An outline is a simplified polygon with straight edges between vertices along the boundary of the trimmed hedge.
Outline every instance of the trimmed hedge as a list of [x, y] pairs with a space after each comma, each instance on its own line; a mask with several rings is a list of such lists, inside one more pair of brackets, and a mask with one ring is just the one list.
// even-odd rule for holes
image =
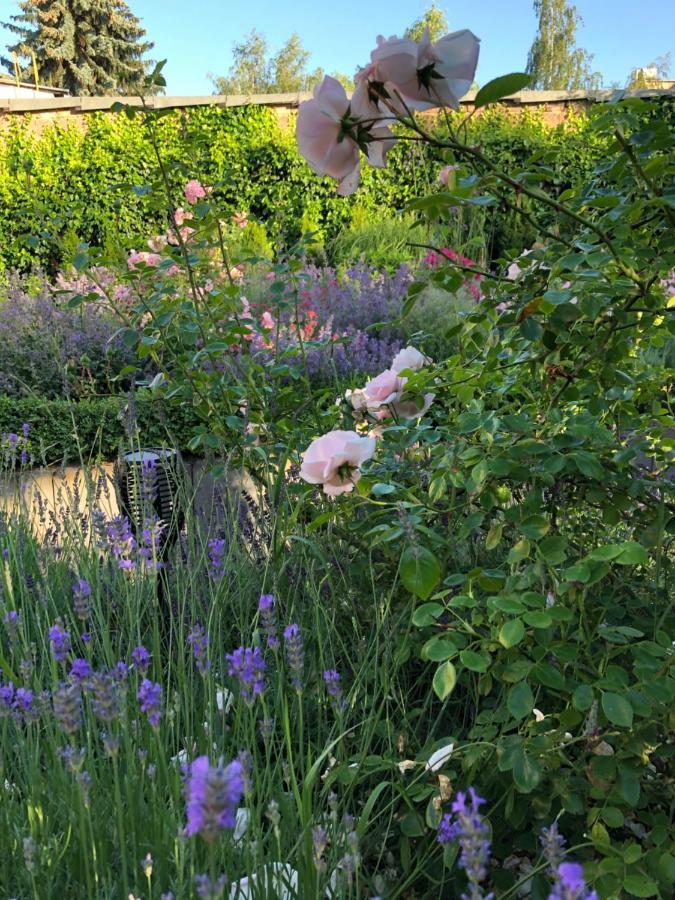
[[[39, 265], [52, 272], [71, 257], [79, 240], [108, 250], [113, 257], [120, 245], [141, 247], [150, 235], [166, 228], [165, 200], [156, 179], [156, 164], [147, 132], [140, 117], [103, 113], [92, 115], [85, 130], [73, 125], [50, 125], [40, 135], [30, 134], [25, 121], [13, 120], [0, 145], [0, 266], [25, 270]], [[182, 185], [192, 176], [214, 185], [219, 203], [232, 210], [246, 209], [265, 222], [272, 238], [296, 239], [302, 230], [321, 229], [328, 245], [343, 225], [349, 222], [354, 204], [362, 208], [401, 209], [407, 201], [426, 192], [435, 181], [442, 159], [415, 143], [401, 142], [391, 153], [385, 171], [363, 166], [362, 188], [351, 198], [337, 198], [333, 181], [314, 176], [297, 152], [292, 128], [281, 130], [272, 111], [260, 106], [233, 109], [206, 107], [166, 113], [156, 120], [158, 139], [178, 203]], [[591, 139], [586, 116], [573, 117], [561, 126], [549, 127], [537, 113], [526, 113], [516, 121], [498, 107], [471, 121], [470, 140], [482, 146], [493, 160], [513, 171], [521, 170], [531, 153], [545, 154], [549, 160], [552, 188], [561, 190], [584, 179], [604, 151], [597, 138]], [[508, 212], [492, 209], [486, 231], [496, 256], [504, 246], [524, 247], [528, 241], [510, 233], [514, 227]]]
[[131, 446], [128, 434], [138, 430], [138, 438], [134, 438], [134, 446], [138, 440], [144, 447], [169, 446], [183, 450], [187, 448], [198, 422], [190, 407], [183, 404], [168, 404], [163, 400], [140, 394], [133, 396], [108, 397], [76, 402], [30, 398], [18, 399], [0, 396], [0, 433], [20, 433], [23, 423], [30, 424], [29, 449], [35, 464], [49, 464], [89, 462], [115, 459], [120, 446]]

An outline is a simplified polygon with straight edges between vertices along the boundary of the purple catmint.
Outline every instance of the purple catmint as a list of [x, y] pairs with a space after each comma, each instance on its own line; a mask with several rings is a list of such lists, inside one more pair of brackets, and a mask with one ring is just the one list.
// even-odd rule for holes
[[323, 678], [330, 701], [332, 707], [335, 712], [340, 712], [345, 708], [346, 704], [341, 683], [341, 675], [335, 670], [326, 670], [323, 674]]
[[132, 660], [137, 671], [142, 675], [146, 673], [149, 667], [151, 659], [151, 654], [143, 645], [139, 645], [131, 652]]
[[72, 680], [81, 683], [87, 681], [92, 676], [93, 670], [88, 660], [82, 658], [78, 658], [72, 661], [69, 675]]
[[564, 836], [560, 833], [557, 822], [553, 822], [549, 828], [542, 828], [540, 835], [540, 843], [552, 877], [557, 878], [557, 872], [559, 865], [563, 862], [565, 857], [566, 843]]
[[54, 658], [57, 662], [61, 662], [65, 661], [71, 649], [71, 640], [69, 631], [65, 630], [61, 621], [57, 620], [48, 630], [48, 635]]
[[275, 605], [275, 597], [271, 594], [263, 594], [260, 598], [258, 608], [263, 629], [266, 635], [267, 646], [274, 650], [278, 649], [281, 644], [277, 635], [277, 621]]
[[291, 672], [291, 682], [295, 690], [300, 694], [303, 689], [304, 651], [302, 636], [298, 625], [294, 623], [286, 627], [283, 633], [285, 643], [286, 659]]
[[215, 538], [208, 541], [208, 559], [207, 570], [210, 577], [214, 580], [219, 580], [223, 578], [225, 567], [224, 559], [226, 548], [226, 543], [224, 539]]
[[215, 766], [211, 765], [207, 756], [200, 756], [192, 762], [186, 785], [186, 799], [187, 825], [185, 831], [188, 836], [199, 834], [209, 843], [213, 842], [221, 830], [236, 827], [236, 810], [244, 792], [245, 783], [243, 765], [237, 760], [232, 761], [228, 766], [224, 766], [222, 760]]
[[557, 868], [557, 879], [549, 895], [548, 900], [597, 900], [597, 893], [587, 888], [584, 877], [583, 868], [580, 864], [572, 862], [563, 862]]
[[212, 665], [208, 657], [208, 636], [202, 624], [196, 623], [187, 636], [188, 643], [191, 647], [197, 668], [201, 675], [205, 675]]
[[141, 705], [141, 711], [147, 714], [148, 720], [151, 726], [156, 729], [158, 727], [161, 716], [162, 688], [160, 684], [154, 683], [146, 678], [141, 683], [138, 693], [138, 699]]
[[84, 622], [89, 616], [91, 609], [90, 602], [91, 592], [91, 588], [87, 581], [83, 579], [79, 579], [73, 586], [73, 605], [76, 616]]
[[266, 665], [259, 647], [249, 648], [240, 647], [225, 657], [228, 664], [228, 675], [238, 678], [242, 698], [250, 705], [264, 690], [264, 674]]
[[459, 862], [469, 881], [469, 893], [462, 896], [462, 900], [488, 900], [494, 894], [484, 894], [480, 884], [487, 876], [490, 853], [490, 831], [479, 812], [479, 808], [484, 802], [471, 786], [468, 792], [470, 800], [463, 791], [458, 792], [452, 806], [453, 815], [447, 814], [441, 819], [438, 830], [437, 840], [443, 844], [459, 841], [461, 852]]
[[53, 694], [52, 703], [55, 717], [60, 727], [66, 734], [71, 735], [77, 732], [81, 724], [82, 718], [82, 709], [80, 687], [76, 682], [67, 684], [60, 684]]

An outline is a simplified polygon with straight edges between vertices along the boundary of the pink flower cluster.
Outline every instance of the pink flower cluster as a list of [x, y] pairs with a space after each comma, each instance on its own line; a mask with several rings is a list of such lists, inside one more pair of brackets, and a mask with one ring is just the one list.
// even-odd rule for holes
[[[371, 435], [364, 437], [353, 431], [333, 431], [315, 439], [301, 455], [303, 460], [300, 472], [301, 478], [311, 484], [322, 484], [324, 493], [333, 496], [352, 491], [361, 476], [360, 465], [374, 455], [378, 432], [375, 428]], [[408, 419], [418, 418], [426, 412], [434, 398], [434, 394], [427, 394], [422, 398], [403, 399], [408, 378], [401, 373], [418, 371], [431, 361], [413, 347], [409, 346], [402, 350], [394, 357], [391, 367], [369, 381], [364, 388], [346, 392], [346, 397], [360, 421], [368, 415], [379, 421], [389, 418]]]
[[393, 359], [391, 367], [367, 382], [364, 388], [346, 392], [346, 397], [357, 415], [361, 417], [368, 415], [377, 420], [381, 421], [391, 418], [409, 420], [421, 417], [429, 408], [434, 398], [434, 394], [426, 394], [421, 398], [403, 399], [408, 379], [400, 373], [417, 371], [432, 362], [415, 348], [410, 345], [400, 351]]
[[[440, 267], [444, 262], [444, 258], [465, 267], [474, 267], [478, 264], [470, 258], [458, 253], [450, 248], [444, 247], [439, 252], [431, 251], [425, 255], [423, 262], [431, 268], [436, 269]], [[479, 286], [482, 276], [478, 273], [472, 273], [472, 277], [464, 279], [464, 285], [469, 291], [476, 302], [480, 302], [482, 295]]]
[[338, 179], [338, 194], [347, 195], [356, 191], [360, 178], [360, 154], [364, 154], [369, 165], [385, 167], [387, 154], [397, 141], [389, 126], [396, 118], [409, 116], [414, 111], [442, 107], [459, 108], [459, 100], [468, 90], [473, 80], [479, 56], [479, 41], [469, 30], [461, 30], [432, 42], [427, 31], [419, 42], [397, 37], [378, 37], [377, 46], [371, 53], [371, 62], [356, 74], [357, 87], [350, 100], [340, 82], [327, 75], [314, 91], [314, 98], [299, 105], [296, 135], [299, 151], [314, 172]]

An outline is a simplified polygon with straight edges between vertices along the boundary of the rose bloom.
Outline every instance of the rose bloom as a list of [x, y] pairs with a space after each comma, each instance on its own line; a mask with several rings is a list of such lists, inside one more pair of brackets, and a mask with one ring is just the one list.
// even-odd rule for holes
[[381, 373], [366, 384], [363, 390], [363, 394], [369, 411], [377, 410], [382, 406], [388, 405], [393, 403], [400, 399], [403, 390], [404, 382], [394, 371], [390, 369]]
[[459, 109], [459, 100], [469, 89], [473, 81], [478, 60], [480, 41], [467, 29], [447, 34], [437, 42], [432, 43], [427, 29], [419, 43], [405, 38], [378, 38], [378, 46], [371, 54], [370, 80], [383, 85], [389, 94], [395, 98], [399, 95], [410, 110], [422, 110], [441, 106]]
[[127, 266], [132, 272], [140, 262], [148, 266], [154, 267], [158, 266], [161, 261], [161, 257], [157, 254], [146, 251], [138, 251], [132, 250], [127, 259]]
[[408, 346], [397, 353], [392, 362], [391, 371], [397, 374], [406, 369], [416, 371], [433, 362], [412, 346]]
[[439, 182], [447, 187], [451, 173], [458, 170], [459, 166], [455, 165], [447, 165], [440, 170], [438, 177]]
[[[350, 131], [354, 128], [353, 113], [344, 88], [336, 79], [326, 76], [322, 82], [314, 88], [314, 98], [300, 104], [296, 129], [296, 138], [299, 151], [314, 172], [320, 175], [328, 175], [338, 180], [338, 194], [345, 196], [355, 192], [360, 180], [360, 150]], [[392, 134], [387, 127], [369, 127], [368, 136], [373, 139], [368, 145], [367, 158], [371, 165], [382, 167], [385, 163], [386, 152], [394, 143]]]
[[203, 185], [196, 179], [192, 179], [185, 184], [184, 194], [188, 203], [193, 204], [206, 197], [206, 191]]
[[311, 484], [322, 484], [324, 492], [331, 497], [351, 491], [361, 475], [359, 466], [373, 456], [375, 449], [375, 438], [362, 437], [353, 431], [332, 431], [314, 440], [302, 455], [303, 460], [299, 476]]

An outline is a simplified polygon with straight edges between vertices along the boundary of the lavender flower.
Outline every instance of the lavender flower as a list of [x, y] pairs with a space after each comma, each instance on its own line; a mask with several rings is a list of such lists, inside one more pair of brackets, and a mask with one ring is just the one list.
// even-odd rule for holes
[[14, 708], [15, 692], [15, 687], [12, 681], [5, 684], [0, 684], [0, 716], [7, 716], [11, 714]]
[[323, 674], [323, 678], [334, 712], [340, 712], [345, 708], [346, 704], [341, 683], [341, 675], [335, 670], [326, 670]]
[[131, 655], [134, 664], [139, 674], [144, 675], [148, 670], [151, 659], [151, 654], [144, 646], [140, 645], [133, 650]]
[[87, 581], [83, 579], [79, 579], [73, 587], [73, 604], [75, 613], [83, 622], [89, 617], [91, 609], [90, 606], [91, 588]]
[[107, 545], [118, 563], [118, 567], [123, 570], [134, 570], [135, 564], [132, 555], [136, 549], [136, 542], [133, 536], [128, 518], [118, 515], [107, 524], [106, 529]]
[[564, 860], [565, 856], [566, 842], [564, 837], [559, 831], [557, 822], [553, 822], [549, 828], [542, 828], [540, 836], [540, 841], [543, 851], [544, 856], [549, 865], [549, 872], [553, 878], [557, 878], [557, 871], [559, 866]]
[[20, 622], [20, 617], [18, 612], [14, 610], [10, 610], [3, 616], [3, 623], [8, 635], [10, 645], [13, 646], [17, 641]]
[[260, 597], [258, 608], [263, 629], [267, 637], [267, 646], [271, 649], [275, 650], [279, 648], [280, 642], [277, 633], [277, 623], [275, 605], [275, 597], [271, 594], [265, 594]]
[[207, 569], [210, 577], [214, 580], [219, 580], [223, 578], [224, 574], [224, 558], [226, 547], [225, 539], [213, 538], [208, 543], [208, 564]]
[[191, 646], [198, 671], [203, 675], [210, 669], [211, 663], [208, 657], [208, 636], [202, 624], [196, 623], [188, 635], [187, 640]]
[[150, 725], [154, 728], [158, 727], [161, 715], [162, 692], [162, 688], [160, 684], [151, 682], [147, 677], [142, 682], [137, 695], [141, 705], [141, 711], [147, 714]]
[[290, 624], [283, 632], [285, 643], [286, 656], [289, 667], [291, 671], [291, 682], [294, 688], [299, 694], [303, 691], [304, 651], [302, 637], [298, 624]]
[[244, 791], [244, 772], [242, 764], [236, 759], [224, 768], [222, 758], [216, 766], [211, 766], [207, 756], [200, 756], [192, 762], [186, 788], [187, 812], [186, 835], [191, 836], [199, 833], [209, 844], [214, 841], [222, 829], [228, 828], [233, 829], [236, 823], [236, 811]]
[[60, 684], [54, 693], [52, 699], [54, 714], [59, 725], [66, 734], [74, 734], [79, 729], [82, 719], [82, 712], [80, 688], [76, 682], [68, 684]]
[[70, 633], [64, 629], [61, 621], [57, 620], [48, 630], [48, 636], [51, 644], [53, 656], [57, 662], [64, 662], [71, 649], [71, 642]]
[[105, 723], [110, 723], [119, 717], [121, 710], [121, 693], [120, 684], [112, 673], [99, 672], [92, 677], [90, 683], [92, 694], [92, 708], [98, 719]]
[[263, 693], [264, 687], [264, 674], [266, 665], [259, 648], [248, 648], [240, 647], [225, 657], [228, 664], [228, 675], [236, 677], [239, 681], [241, 694], [244, 700], [250, 705], [257, 696]]
[[328, 832], [322, 826], [318, 826], [312, 829], [313, 860], [316, 870], [320, 873], [325, 873], [327, 866], [323, 856], [329, 844]]
[[548, 900], [597, 900], [597, 893], [587, 888], [584, 878], [583, 868], [579, 863], [566, 862], [559, 865], [557, 871], [557, 880], [550, 893]]
[[84, 682], [92, 676], [92, 668], [88, 660], [82, 658], [78, 658], [72, 661], [70, 671], [70, 679], [77, 682]]
[[223, 896], [228, 883], [226, 875], [222, 874], [215, 879], [211, 879], [207, 874], [199, 874], [194, 876], [195, 886], [195, 893], [199, 900], [220, 900]]
[[465, 872], [469, 883], [469, 894], [462, 894], [462, 900], [488, 900], [493, 894], [484, 895], [479, 884], [487, 877], [487, 869], [490, 857], [490, 849], [489, 828], [480, 815], [479, 808], [485, 801], [477, 795], [471, 786], [469, 790], [470, 801], [468, 803], [465, 792], [458, 792], [452, 806], [454, 817], [450, 814], [443, 816], [439, 825], [437, 839], [439, 843], [446, 844], [458, 840], [461, 848], [460, 865]]

